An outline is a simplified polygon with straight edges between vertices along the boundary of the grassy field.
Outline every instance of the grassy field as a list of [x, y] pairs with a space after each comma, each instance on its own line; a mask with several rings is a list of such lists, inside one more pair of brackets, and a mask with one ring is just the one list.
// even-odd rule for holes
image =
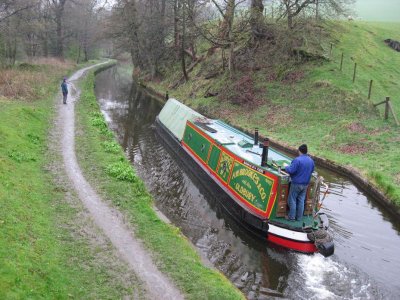
[[[332, 39], [324, 45], [328, 56], [331, 41], [333, 45], [332, 57], [324, 63], [308, 63], [285, 71], [284, 80], [272, 79], [270, 70], [262, 69], [258, 71], [236, 74], [236, 82], [232, 82], [225, 74], [207, 81], [200, 71], [206, 63], [220, 64], [213, 56], [199, 66], [190, 74], [191, 80], [174, 90], [169, 87], [181, 74], [178, 66], [174, 67], [168, 77], [160, 83], [149, 82], [145, 84], [161, 92], [168, 90], [171, 97], [175, 97], [203, 113], [217, 117], [251, 131], [255, 127], [259, 127], [261, 134], [295, 147], [302, 143], [308, 143], [311, 153], [357, 169], [380, 188], [395, 204], [400, 205], [400, 158], [398, 150], [400, 139], [400, 128], [395, 125], [392, 117], [384, 122], [382, 108], [374, 109], [373, 104], [384, 100], [385, 96], [390, 96], [397, 115], [400, 119], [400, 84], [398, 79], [400, 74], [400, 55], [382, 41], [387, 38], [400, 40], [400, 23], [346, 22], [330, 24]], [[250, 105], [240, 106], [226, 100], [226, 94], [235, 93], [234, 89], [250, 82], [258, 100]], [[374, 80], [371, 100], [367, 100], [369, 80]], [[220, 92], [218, 97], [204, 97], [207, 90]], [[352, 82], [354, 62], [358, 70], [355, 83]], [[342, 51], [344, 55], [343, 71], [339, 70]], [[236, 97], [240, 97], [240, 92], [236, 92]]]
[[[78, 224], [82, 223], [81, 207], [72, 204], [65, 199], [67, 192], [64, 187], [54, 181], [52, 167], [61, 163], [49, 147], [48, 135], [54, 113], [54, 96], [59, 89], [60, 79], [78, 67], [73, 64], [46, 61], [31, 65], [25, 64], [11, 70], [1, 71], [0, 82], [0, 248], [0, 299], [102, 299], [121, 298], [132, 293], [141, 294], [141, 289], [135, 278], [127, 278], [123, 281], [118, 281], [127, 270], [121, 265], [111, 264], [101, 254], [102, 246], [91, 244]], [[109, 256], [114, 251], [107, 246]]]
[[135, 229], [135, 235], [142, 239], [146, 247], [151, 251], [156, 262], [161, 271], [168, 274], [189, 299], [243, 299], [243, 295], [220, 273], [203, 265], [199, 256], [193, 247], [175, 226], [166, 224], [157, 217], [152, 207], [153, 201], [144, 184], [134, 171], [125, 156], [121, 147], [116, 143], [112, 133], [108, 130], [107, 125], [99, 109], [94, 93], [94, 76], [92, 72], [85, 80], [82, 87], [82, 96], [77, 108], [78, 118], [78, 133], [77, 140], [78, 158], [87, 178], [97, 187], [100, 194], [126, 215], [129, 221]]

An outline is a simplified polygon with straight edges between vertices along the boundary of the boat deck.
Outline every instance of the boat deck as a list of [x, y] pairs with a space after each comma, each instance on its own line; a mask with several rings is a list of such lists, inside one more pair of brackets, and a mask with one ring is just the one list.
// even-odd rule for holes
[[273, 218], [274, 223], [275, 222], [278, 222], [283, 224], [298, 228], [302, 228], [303, 226], [303, 222], [305, 227], [313, 226], [314, 220], [312, 216], [303, 216], [303, 219], [300, 221], [290, 221], [282, 217]]
[[[211, 123], [207, 123], [206, 126], [195, 122], [195, 125], [199, 127], [205, 133], [225, 147], [230, 151], [236, 155], [253, 164], [258, 166], [263, 169], [275, 172], [277, 171], [268, 167], [261, 167], [262, 148], [258, 145], [254, 145], [254, 138], [247, 135], [219, 120], [207, 120]], [[270, 147], [269, 146], [268, 158], [268, 162], [273, 162], [282, 168], [283, 171], [285, 165], [289, 165], [291, 163], [292, 159]]]

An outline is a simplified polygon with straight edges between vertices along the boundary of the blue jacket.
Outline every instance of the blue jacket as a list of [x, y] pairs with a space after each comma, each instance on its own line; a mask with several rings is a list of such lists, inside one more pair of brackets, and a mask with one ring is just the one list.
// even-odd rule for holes
[[68, 89], [67, 84], [66, 82], [62, 82], [61, 86], [62, 90], [63, 95], [64, 94], [67, 94], [68, 93]]
[[292, 182], [293, 183], [297, 184], [308, 185], [310, 181], [312, 172], [314, 171], [314, 162], [311, 158], [311, 157], [305, 154], [302, 154], [293, 160], [290, 166], [285, 167], [286, 172], [290, 174]]

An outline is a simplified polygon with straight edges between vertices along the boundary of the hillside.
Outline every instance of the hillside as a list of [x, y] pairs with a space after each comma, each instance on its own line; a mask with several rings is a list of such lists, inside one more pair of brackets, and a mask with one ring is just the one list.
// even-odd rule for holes
[[[399, 94], [400, 54], [387, 46], [383, 41], [388, 38], [400, 40], [400, 23], [342, 22], [329, 25], [331, 39], [324, 44], [326, 60], [320, 60], [303, 64], [284, 65], [274, 68], [262, 68], [237, 71], [232, 80], [223, 72], [212, 73], [212, 68], [221, 64], [220, 55], [209, 56], [196, 66], [189, 75], [190, 80], [174, 89], [170, 87], [181, 77], [180, 67], [176, 65], [161, 82], [146, 82], [147, 85], [163, 93], [169, 91], [170, 96], [178, 99], [205, 114], [220, 118], [232, 124], [251, 130], [255, 127], [259, 127], [262, 134], [294, 147], [307, 142], [313, 154], [330, 159], [341, 164], [355, 168], [379, 187], [395, 204], [400, 205], [400, 168], [398, 150], [400, 139], [400, 128], [396, 126], [391, 115], [388, 121], [384, 121], [382, 107], [375, 109], [373, 104], [384, 100], [385, 96], [390, 96], [398, 118], [400, 118], [400, 98]], [[367, 100], [369, 83], [372, 78], [373, 84], [371, 100]], [[354, 63], [358, 63], [355, 83], [352, 82]], [[342, 51], [344, 55], [343, 70], [339, 70]], [[332, 54], [330, 54], [330, 42], [332, 42]]]

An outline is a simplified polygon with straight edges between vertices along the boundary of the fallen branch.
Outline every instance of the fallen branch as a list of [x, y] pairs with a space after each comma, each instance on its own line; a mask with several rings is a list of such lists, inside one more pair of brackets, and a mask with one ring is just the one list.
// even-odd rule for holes
[[[192, 63], [187, 70], [187, 73], [190, 73], [198, 63], [199, 63], [204, 59], [204, 55], [197, 60]], [[170, 88], [175, 89], [182, 81], [183, 83], [184, 78], [185, 78], [183, 74], [174, 84], [169, 87]]]

